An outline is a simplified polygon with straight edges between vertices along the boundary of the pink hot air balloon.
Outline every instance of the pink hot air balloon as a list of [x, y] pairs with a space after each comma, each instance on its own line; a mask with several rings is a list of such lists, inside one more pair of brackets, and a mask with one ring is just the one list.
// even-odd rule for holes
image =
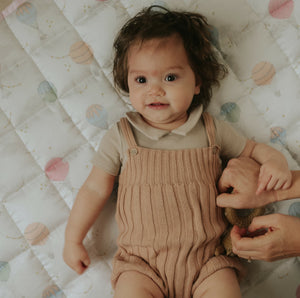
[[54, 158], [48, 162], [45, 168], [45, 172], [48, 178], [53, 181], [64, 181], [69, 171], [69, 166], [68, 162], [64, 162], [61, 158]]
[[279, 19], [286, 19], [290, 17], [293, 11], [294, 7], [294, 1], [292, 0], [270, 0], [269, 5], [269, 12], [272, 17]]

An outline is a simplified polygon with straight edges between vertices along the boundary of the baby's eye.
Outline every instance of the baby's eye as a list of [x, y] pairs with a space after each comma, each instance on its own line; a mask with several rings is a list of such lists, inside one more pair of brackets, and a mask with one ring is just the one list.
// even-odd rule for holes
[[146, 81], [147, 81], [145, 77], [141, 76], [139, 77], [137, 77], [136, 80], [137, 83], [142, 84], [146, 83]]
[[175, 81], [176, 79], [176, 75], [172, 74], [170, 74], [166, 76], [165, 80], [169, 82]]

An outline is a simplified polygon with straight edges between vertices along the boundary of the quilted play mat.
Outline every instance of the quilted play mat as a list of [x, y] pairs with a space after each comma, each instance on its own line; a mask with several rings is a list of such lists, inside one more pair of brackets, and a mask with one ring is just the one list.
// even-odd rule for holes
[[[226, 120], [251, 139], [269, 144], [282, 152], [287, 158], [291, 169], [300, 170], [300, 0], [167, 0], [163, 1], [143, 0], [45, 0], [15, 1], [3, 0], [0, 5], [0, 215], [0, 297], [10, 298], [65, 297], [91, 298], [98, 297], [109, 298], [113, 296], [110, 280], [112, 258], [116, 250], [117, 229], [114, 217], [116, 198], [115, 192], [84, 241], [93, 263], [83, 275], [79, 276], [65, 265], [62, 258], [65, 228], [69, 213], [77, 193], [92, 168], [91, 160], [106, 130], [130, 109], [124, 96], [115, 90], [112, 80], [112, 44], [116, 33], [128, 18], [136, 14], [142, 7], [157, 4], [173, 9], [196, 11], [205, 15], [212, 26], [212, 42], [228, 66], [230, 73], [215, 92], [209, 111], [218, 118]], [[249, 274], [242, 284], [243, 298], [300, 298], [300, 258], [291, 258], [273, 263], [255, 262], [248, 264]], [[300, 215], [300, 204], [298, 199], [271, 206], [269, 211]], [[299, 231], [295, 231], [295, 236], [299, 236]]]

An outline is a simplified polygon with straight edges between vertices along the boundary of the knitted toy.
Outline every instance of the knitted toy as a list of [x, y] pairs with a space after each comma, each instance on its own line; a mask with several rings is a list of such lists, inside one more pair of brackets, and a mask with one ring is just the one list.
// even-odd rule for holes
[[247, 228], [250, 224], [251, 223], [253, 218], [257, 216], [263, 215], [265, 211], [266, 210], [262, 207], [263, 208], [247, 209], [241, 209], [225, 208], [225, 213], [224, 211], [225, 216], [231, 225], [225, 232], [222, 238], [222, 240], [221, 245], [216, 248], [215, 253], [216, 256], [226, 253], [226, 255], [230, 256], [234, 256], [235, 255], [232, 250], [232, 246], [230, 234], [233, 225], [236, 225], [241, 228]]

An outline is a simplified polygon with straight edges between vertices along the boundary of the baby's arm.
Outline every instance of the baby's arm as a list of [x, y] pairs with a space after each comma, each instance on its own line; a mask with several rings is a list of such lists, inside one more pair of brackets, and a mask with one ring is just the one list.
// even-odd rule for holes
[[95, 221], [111, 194], [113, 188], [115, 177], [94, 166], [89, 176], [79, 191], [77, 196], [68, 221], [65, 234], [65, 243], [63, 256], [66, 263], [79, 274], [83, 273], [90, 263], [90, 260], [86, 250], [83, 245], [83, 241], [88, 231]]
[[288, 163], [282, 153], [271, 147], [265, 144], [261, 143], [255, 143], [250, 156], [251, 157], [261, 164], [261, 166], [258, 181], [258, 186], [256, 194], [260, 194], [262, 191], [267, 190], [267, 191], [272, 190], [286, 189], [290, 187], [292, 179], [292, 174], [288, 167]]

